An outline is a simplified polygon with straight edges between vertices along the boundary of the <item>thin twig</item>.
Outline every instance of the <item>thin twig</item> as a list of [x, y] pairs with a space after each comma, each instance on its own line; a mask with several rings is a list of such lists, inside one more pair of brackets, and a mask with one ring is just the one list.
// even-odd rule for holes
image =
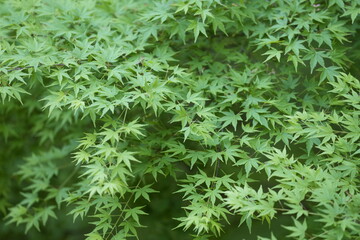
[[[124, 211], [127, 207], [129, 203], [135, 192], [134, 190], [132, 193], [125, 204], [125, 205], [122, 211], [116, 221], [113, 228], [111, 230], [108, 235], [105, 239], [109, 239], [116, 226], [119, 222], [120, 221], [122, 216], [123, 216]], [[140, 184], [142, 180], [142, 178], [140, 178], [135, 188], [136, 189]]]
[[66, 185], [66, 183], [72, 179], [79, 169], [80, 167], [80, 165], [77, 165], [71, 173], [63, 182], [59, 187], [59, 189], [60, 189]]

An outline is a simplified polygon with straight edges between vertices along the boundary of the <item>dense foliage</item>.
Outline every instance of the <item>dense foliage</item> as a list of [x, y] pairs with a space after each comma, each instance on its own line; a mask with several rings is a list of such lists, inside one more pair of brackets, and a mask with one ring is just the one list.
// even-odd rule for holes
[[0, 239], [24, 239], [21, 232], [27, 232], [27, 239], [81, 239], [92, 240], [155, 239], [337, 239], [360, 239], [360, 190], [359, 186], [360, 148], [360, 67], [359, 0], [101, 0], [11, 0], [0, 2], [0, 149], [0, 209], [3, 220], [0, 230]]

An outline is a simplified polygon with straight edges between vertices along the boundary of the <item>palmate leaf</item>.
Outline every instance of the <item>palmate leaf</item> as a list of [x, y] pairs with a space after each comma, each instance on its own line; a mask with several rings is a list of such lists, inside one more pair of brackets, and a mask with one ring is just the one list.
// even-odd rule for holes
[[147, 185], [141, 188], [136, 189], [134, 192], [135, 192], [134, 201], [136, 201], [140, 196], [147, 200], [148, 201], [150, 201], [149, 193], [154, 193], [159, 192], [155, 190], [151, 188], [150, 189], [151, 185]]
[[241, 116], [238, 114], [233, 113], [235, 112], [230, 111], [228, 112], [224, 112], [225, 115], [218, 120], [223, 121], [224, 121], [222, 128], [224, 128], [231, 124], [236, 131], [236, 129], [238, 121], [242, 120]]
[[327, 56], [325, 52], [323, 51], [312, 51], [303, 59], [308, 60], [310, 60], [310, 64], [311, 72], [313, 72], [313, 71], [317, 65], [319, 65], [323, 67], [325, 67], [325, 63], [324, 58], [327, 58]]
[[334, 81], [335, 79], [335, 77], [339, 76], [340, 73], [337, 71], [341, 69], [339, 67], [331, 66], [330, 67], [322, 68], [321, 68], [317, 71], [321, 71], [321, 74], [319, 84], [325, 80], [326, 79], [328, 79], [330, 81]]
[[30, 93], [23, 89], [20, 84], [15, 84], [11, 86], [1, 86], [0, 84], [0, 93], [3, 104], [6, 99], [16, 98], [22, 105], [21, 94], [30, 94]]
[[299, 239], [305, 239], [305, 234], [307, 229], [307, 225], [306, 220], [302, 223], [294, 219], [293, 220], [295, 224], [295, 226], [294, 227], [290, 226], [286, 226], [284, 227], [292, 233], [287, 236], [292, 237]]
[[208, 26], [204, 23], [199, 21], [193, 20], [195, 21], [192, 21], [187, 29], [187, 31], [193, 30], [194, 34], [194, 42], [196, 42], [198, 38], [200, 33], [201, 33], [206, 36], [207, 36], [206, 29], [204, 29]]
[[280, 60], [281, 55], [283, 52], [273, 48], [274, 49], [269, 50], [262, 55], [268, 55], [268, 56], [264, 62], [266, 62], [275, 57], [276, 57], [276, 58], [279, 62]]
[[285, 54], [286, 54], [291, 51], [292, 52], [297, 56], [299, 56], [300, 52], [300, 50], [305, 50], [306, 48], [303, 44], [304, 41], [302, 40], [295, 40], [291, 42], [292, 43], [287, 44], [285, 50]]
[[140, 224], [139, 219], [139, 215], [146, 215], [146, 213], [140, 209], [143, 207], [136, 207], [131, 209], [125, 210], [126, 214], [125, 213], [124, 219], [127, 219], [131, 217], [132, 219], [136, 221], [137, 224]]

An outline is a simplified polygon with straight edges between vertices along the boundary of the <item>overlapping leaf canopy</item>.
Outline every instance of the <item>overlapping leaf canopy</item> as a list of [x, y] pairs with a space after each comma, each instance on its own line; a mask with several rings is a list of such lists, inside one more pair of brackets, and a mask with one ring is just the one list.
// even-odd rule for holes
[[[236, 228], [239, 222], [251, 230], [253, 225], [265, 220], [270, 224], [270, 233], [252, 232], [253, 239], [355, 239], [360, 236], [360, 199], [359, 178], [360, 156], [360, 81], [359, 0], [268, 0], [186, 0], [150, 1], [84, 0], [80, 1], [54, 0], [14, 0], [0, 2], [0, 130], [1, 134], [0, 177], [0, 209], [8, 222], [23, 226], [26, 232], [33, 228], [43, 231], [48, 226], [49, 218], [55, 218], [65, 211], [75, 220], [79, 218], [92, 227], [84, 238], [92, 240], [148, 239], [138, 234], [145, 216], [161, 207], [151, 207], [152, 198], [158, 194], [167, 199], [174, 191], [183, 196], [181, 203], [183, 210], [175, 217], [178, 223], [173, 226], [184, 230], [195, 239], [220, 239], [229, 227]], [[276, 218], [287, 218], [286, 225], [277, 225]], [[162, 181], [168, 181], [169, 189], [161, 191]], [[3, 235], [9, 234], [5, 227]]]

